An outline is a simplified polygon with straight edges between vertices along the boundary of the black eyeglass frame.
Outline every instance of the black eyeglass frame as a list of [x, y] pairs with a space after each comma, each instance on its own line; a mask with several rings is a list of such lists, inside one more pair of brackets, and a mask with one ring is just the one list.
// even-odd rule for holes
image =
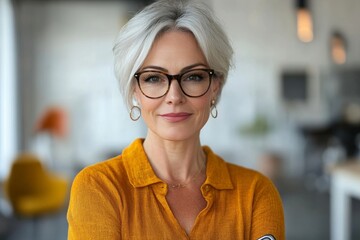
[[[211, 69], [191, 69], [189, 70], [176, 75], [173, 75], [167, 74], [161, 71], [151, 70], [147, 70], [135, 73], [134, 76], [137, 81], [139, 88], [143, 95], [151, 99], [157, 99], [162, 97], [166, 95], [169, 91], [171, 85], [171, 81], [175, 79], [179, 84], [181, 90], [183, 94], [189, 97], [193, 98], [197, 98], [202, 96], [206, 94], [210, 88], [212, 82], [212, 78], [215, 74], [215, 70]], [[142, 89], [140, 85], [140, 75], [147, 72], [151, 72], [160, 73], [166, 76], [168, 80], [169, 83], [166, 92], [162, 95], [158, 97], [151, 97], [145, 94]], [[200, 95], [196, 96], [192, 96], [186, 93], [183, 89], [181, 84], [181, 80], [182, 76], [192, 71], [197, 71], [195, 70], [199, 70], [207, 72], [209, 75], [209, 83], [208, 87], [204, 93]]]

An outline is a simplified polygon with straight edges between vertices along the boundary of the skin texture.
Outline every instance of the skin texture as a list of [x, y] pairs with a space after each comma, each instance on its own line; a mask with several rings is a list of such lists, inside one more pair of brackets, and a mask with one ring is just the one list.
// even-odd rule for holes
[[[143, 95], [138, 87], [135, 88], [135, 96], [141, 108], [142, 116], [148, 128], [148, 132], [144, 144], [144, 148], [149, 158], [151, 164], [156, 174], [167, 183], [185, 183], [187, 187], [175, 190], [169, 190], [166, 197], [168, 203], [174, 215], [182, 227], [189, 233], [197, 215], [207, 205], [200, 191], [200, 187], [206, 177], [205, 171], [206, 157], [201, 147], [199, 136], [201, 130], [208, 120], [210, 111], [211, 101], [217, 97], [219, 86], [218, 81], [213, 79], [210, 89], [205, 95], [197, 98], [188, 97], [183, 94], [177, 81], [172, 81], [169, 91], [166, 95], [158, 99], [150, 99]], [[148, 55], [139, 71], [150, 70], [159, 70], [172, 75], [179, 74], [188, 69], [209, 68], [207, 62], [192, 33], [174, 30], [162, 34], [155, 41]], [[197, 176], [195, 180], [193, 178], [195, 174]]]
[[[154, 134], [165, 140], [174, 141], [185, 141], [191, 138], [198, 138], [201, 129], [208, 120], [210, 108], [211, 100], [217, 97], [218, 83], [213, 81], [211, 88], [204, 96], [197, 98], [192, 98], [188, 97], [183, 94], [177, 81], [172, 81], [169, 92], [163, 97], [159, 99], [149, 99], [141, 93], [137, 85], [135, 92], [136, 97], [142, 108], [142, 116], [149, 128], [150, 134]], [[177, 31], [171, 31], [163, 34], [155, 41], [151, 49], [140, 70], [161, 70], [169, 74], [177, 74], [192, 66], [193, 69], [198, 68], [209, 68], [206, 60], [193, 35], [189, 32]], [[174, 122], [175, 120], [169, 119], [161, 116], [161, 114], [174, 113], [182, 112], [192, 114], [189, 118], [184, 121]]]

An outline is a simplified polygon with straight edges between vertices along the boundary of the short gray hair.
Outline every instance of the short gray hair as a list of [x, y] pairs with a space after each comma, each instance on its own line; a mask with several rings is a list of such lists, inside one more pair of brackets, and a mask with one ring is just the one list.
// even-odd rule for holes
[[[209, 7], [203, 3], [196, 2], [188, 0], [159, 0], [148, 6], [138, 13], [124, 25], [120, 32], [113, 48], [115, 65], [115, 73], [120, 85], [120, 91], [129, 110], [133, 104], [133, 97], [135, 84], [134, 75], [139, 69], [147, 56], [156, 37], [162, 33], [172, 29], [189, 31], [194, 35], [210, 67], [214, 69], [220, 81], [221, 90], [227, 78], [228, 72], [232, 62], [233, 50], [226, 35], [218, 21]], [[221, 91], [220, 89], [218, 99], [219, 99]]]

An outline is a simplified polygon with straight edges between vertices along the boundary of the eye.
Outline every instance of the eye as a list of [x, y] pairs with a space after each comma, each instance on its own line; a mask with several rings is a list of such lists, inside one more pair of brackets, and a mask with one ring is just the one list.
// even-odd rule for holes
[[151, 77], [146, 77], [148, 78], [144, 79], [145, 82], [150, 83], [156, 83], [160, 81], [160, 80], [159, 76], [149, 76]]
[[189, 76], [187, 79], [191, 81], [201, 81], [203, 78], [203, 76], [199, 75], [194, 75], [196, 74]]
[[162, 83], [166, 81], [166, 77], [163, 74], [154, 72], [147, 72], [142, 74], [140, 79], [141, 81], [142, 82], [148, 84], [157, 84]]
[[186, 81], [199, 82], [203, 80], [207, 77], [206, 72], [200, 71], [193, 71], [195, 72], [190, 72], [184, 75], [182, 78], [183, 81]]

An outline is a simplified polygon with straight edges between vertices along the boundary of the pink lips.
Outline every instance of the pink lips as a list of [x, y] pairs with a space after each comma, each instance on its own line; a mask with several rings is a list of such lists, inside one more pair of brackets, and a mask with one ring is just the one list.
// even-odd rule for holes
[[180, 112], [178, 113], [173, 113], [161, 114], [160, 116], [167, 120], [167, 121], [172, 122], [177, 122], [185, 120], [191, 116], [191, 114], [189, 113], [184, 112]]

